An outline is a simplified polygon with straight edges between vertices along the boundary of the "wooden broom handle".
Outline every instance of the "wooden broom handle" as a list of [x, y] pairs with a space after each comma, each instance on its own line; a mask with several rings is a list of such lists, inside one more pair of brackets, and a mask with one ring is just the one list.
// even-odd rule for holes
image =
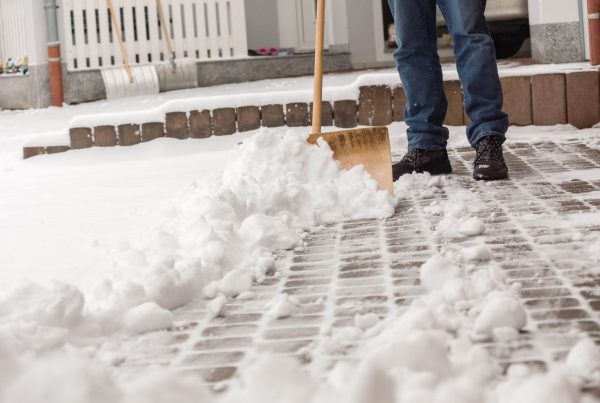
[[121, 54], [123, 59], [130, 84], [134, 81], [128, 58], [124, 44], [121, 35], [121, 27], [117, 19], [114, 8], [112, 0], [107, 0], [108, 7], [109, 7], [115, 35], [116, 35], [119, 45]]
[[172, 44], [170, 35], [168, 29], [165, 16], [164, 13], [161, 0], [156, 0], [158, 10], [164, 37], [165, 37], [170, 57], [173, 57], [173, 44]]
[[313, 102], [312, 127], [312, 133], [314, 134], [321, 133], [321, 121], [322, 99], [323, 73], [324, 26], [325, 24], [325, 0], [318, 0], [317, 5], [315, 49], [314, 87]]

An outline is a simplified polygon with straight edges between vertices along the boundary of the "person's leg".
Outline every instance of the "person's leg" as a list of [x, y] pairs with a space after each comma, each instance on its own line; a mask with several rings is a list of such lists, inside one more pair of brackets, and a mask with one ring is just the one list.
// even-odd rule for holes
[[473, 177], [478, 180], [487, 180], [504, 179], [508, 177], [508, 170], [504, 160], [502, 146], [509, 123], [507, 114], [502, 111], [503, 96], [496, 61], [495, 51], [484, 14], [487, 0], [437, 0], [445, 19], [454, 44], [457, 68], [463, 89], [466, 111], [472, 122], [467, 128], [467, 136], [471, 145], [476, 151], [473, 167]]
[[452, 170], [446, 150], [448, 131], [443, 125], [448, 105], [444, 90], [442, 73], [437, 50], [436, 15], [435, 0], [388, 0], [395, 22], [395, 31], [398, 48], [394, 55], [407, 100], [405, 111], [405, 121], [408, 126], [407, 132], [408, 140], [408, 152], [401, 161], [393, 165], [393, 175], [394, 181], [404, 174], [427, 171], [432, 174], [450, 173]]
[[482, 137], [493, 135], [499, 136], [504, 142], [508, 124], [508, 117], [502, 110], [503, 99], [500, 81], [498, 75], [494, 45], [484, 15], [486, 0], [437, 0], [453, 40], [455, 52], [457, 69], [463, 89], [466, 112], [472, 122], [467, 128], [467, 134], [470, 144], [474, 147]]
[[396, 63], [407, 98], [407, 103], [405, 111], [405, 121], [408, 126], [407, 132], [409, 149], [442, 150], [446, 147], [448, 136], [448, 130], [442, 126], [447, 110], [447, 101], [444, 93], [442, 72], [437, 51], [436, 16], [435, 0], [388, 0], [395, 23], [395, 31], [398, 48], [394, 55]]

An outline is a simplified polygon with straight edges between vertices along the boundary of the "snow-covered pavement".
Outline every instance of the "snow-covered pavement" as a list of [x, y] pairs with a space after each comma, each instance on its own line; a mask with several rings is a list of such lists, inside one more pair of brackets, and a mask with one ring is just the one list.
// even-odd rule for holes
[[[309, 146], [304, 140], [307, 128], [264, 131], [203, 140], [163, 139], [129, 148], [93, 149], [0, 164], [0, 280], [7, 286], [0, 293], [0, 402], [135, 402], [156, 403], [222, 400], [229, 402], [347, 402], [588, 403], [600, 400], [600, 210], [600, 129], [580, 130], [567, 126], [550, 128], [511, 128], [506, 150], [512, 180], [492, 183], [474, 182], [470, 176], [473, 151], [465, 145], [464, 128], [452, 128], [450, 153], [455, 173], [447, 177], [406, 176], [396, 184], [397, 201], [387, 197], [361, 169], [343, 173], [325, 149]], [[396, 159], [403, 153], [405, 125], [390, 125]], [[22, 276], [44, 283], [55, 277], [74, 286], [12, 286]], [[0, 154], [14, 155], [10, 141], [0, 148]]]
[[[203, 377], [216, 391], [233, 390], [221, 396], [230, 402], [245, 395], [250, 400], [270, 397], [292, 402], [299, 401], [288, 395], [298, 388], [314, 388], [313, 380], [296, 379], [301, 375], [270, 356], [296, 358], [317, 379], [334, 389], [349, 381], [357, 402], [459, 401], [464, 402], [522, 402], [579, 401], [577, 385], [583, 385], [586, 402], [600, 397], [599, 356], [586, 342], [600, 343], [600, 155], [598, 130], [575, 131], [566, 127], [545, 135], [535, 128], [516, 130], [507, 147], [506, 157], [512, 180], [492, 183], [475, 182], [470, 178], [472, 150], [457, 140], [450, 154], [455, 174], [440, 180], [421, 175], [403, 179], [396, 189], [401, 194], [395, 214], [387, 219], [353, 220], [317, 228], [292, 252], [279, 252], [277, 270], [240, 297], [226, 301], [214, 320], [208, 300], [200, 298], [175, 311], [174, 326], [165, 332], [116, 338], [103, 345], [97, 355], [116, 366], [123, 379], [132, 379], [149, 367], [159, 366]], [[419, 351], [411, 364], [409, 351], [389, 362], [373, 354], [384, 344], [402, 343], [403, 336], [417, 330], [402, 328], [407, 321], [416, 321], [419, 337], [430, 337], [426, 331], [442, 332], [445, 348], [452, 349], [448, 360], [435, 356], [436, 342], [405, 341], [404, 347]], [[413, 379], [415, 371], [423, 376], [437, 366], [450, 366], [449, 374], [438, 374], [429, 380]], [[322, 390], [301, 395], [316, 399], [339, 399], [340, 391], [327, 395]], [[566, 382], [563, 373], [573, 375], [588, 367], [588, 379]], [[395, 398], [386, 395], [386, 379], [395, 383]], [[463, 375], [462, 365], [485, 373], [478, 376]], [[270, 387], [269, 378], [279, 385], [267, 393], [258, 386]], [[488, 295], [505, 292], [496, 301]], [[493, 359], [476, 349], [483, 346]]]

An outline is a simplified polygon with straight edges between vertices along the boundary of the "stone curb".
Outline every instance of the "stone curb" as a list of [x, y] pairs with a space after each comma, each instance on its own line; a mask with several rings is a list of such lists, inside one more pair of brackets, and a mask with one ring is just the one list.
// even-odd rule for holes
[[[58, 147], [23, 147], [23, 159], [39, 155], [97, 146], [104, 147], [132, 145], [162, 137], [182, 139], [193, 138], [205, 138], [215, 135], [225, 135], [257, 129], [261, 127], [305, 127], [311, 124], [312, 104], [300, 103], [291, 103], [282, 105], [250, 105], [234, 108], [220, 108], [212, 110], [172, 112], [167, 114], [164, 122], [94, 127], [76, 127], [70, 129], [70, 145]], [[600, 121], [600, 73], [595, 71], [544, 74], [529, 76], [501, 77], [504, 100], [503, 110], [509, 114], [510, 123], [517, 126], [538, 125], [571, 124], [579, 128], [589, 128]], [[403, 121], [406, 105], [408, 101], [402, 87], [391, 88], [384, 85], [360, 86], [358, 100], [323, 101], [322, 125], [347, 129], [361, 125], [372, 126], [387, 125], [394, 121]], [[449, 105], [445, 125], [461, 125], [471, 123], [463, 105], [464, 96], [460, 84], [457, 80], [448, 80], [444, 85]]]

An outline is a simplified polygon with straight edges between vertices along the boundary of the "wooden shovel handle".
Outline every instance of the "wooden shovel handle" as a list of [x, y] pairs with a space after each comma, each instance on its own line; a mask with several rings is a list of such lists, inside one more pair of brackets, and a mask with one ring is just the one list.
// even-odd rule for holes
[[312, 133], [316, 134], [321, 132], [321, 121], [322, 99], [323, 73], [323, 60], [324, 38], [325, 12], [325, 0], [318, 0], [317, 5], [316, 31], [315, 42], [315, 57], [314, 80], [313, 108], [312, 121]]
[[166, 19], [164, 13], [161, 0], [156, 0], [158, 10], [164, 37], [167, 43], [167, 45], [170, 57], [174, 54], [172, 41], [169, 32]]
[[109, 6], [112, 21], [113, 29], [118, 41], [121, 54], [123, 59], [130, 84], [134, 81], [127, 54], [121, 35], [121, 27], [117, 19], [112, 0], [107, 0], [108, 8]]

